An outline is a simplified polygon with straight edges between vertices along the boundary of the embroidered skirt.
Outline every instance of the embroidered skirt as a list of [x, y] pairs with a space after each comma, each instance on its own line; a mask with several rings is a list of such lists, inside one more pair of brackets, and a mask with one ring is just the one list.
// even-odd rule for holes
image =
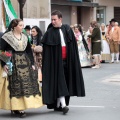
[[23, 52], [18, 52], [14, 54], [13, 53], [12, 61], [13, 65], [13, 69], [12, 76], [6, 77], [8, 78], [3, 78], [2, 75], [3, 71], [0, 65], [0, 107], [1, 109], [16, 110], [24, 110], [28, 108], [37, 108], [43, 106], [41, 94], [40, 89], [40, 87], [38, 83], [38, 75], [37, 70], [33, 71], [32, 68], [30, 61], [27, 55]]

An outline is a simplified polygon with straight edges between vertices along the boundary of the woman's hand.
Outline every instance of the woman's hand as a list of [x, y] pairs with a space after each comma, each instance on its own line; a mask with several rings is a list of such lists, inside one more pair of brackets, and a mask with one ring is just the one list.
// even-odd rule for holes
[[33, 65], [32, 64], [32, 69], [35, 70], [35, 66]]
[[6, 64], [3, 68], [6, 73], [8, 73], [8, 66]]

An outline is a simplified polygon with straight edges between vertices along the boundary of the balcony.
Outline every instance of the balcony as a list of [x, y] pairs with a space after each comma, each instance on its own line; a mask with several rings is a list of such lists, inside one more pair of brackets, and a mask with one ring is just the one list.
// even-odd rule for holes
[[99, 6], [98, 3], [94, 3], [90, 1], [92, 0], [51, 0], [51, 5], [56, 5], [69, 6], [79, 6], [92, 7], [98, 7]]

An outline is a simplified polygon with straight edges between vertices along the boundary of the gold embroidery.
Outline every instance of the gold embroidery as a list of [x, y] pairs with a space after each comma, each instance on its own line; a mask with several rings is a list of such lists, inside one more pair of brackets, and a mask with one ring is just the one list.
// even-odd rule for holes
[[12, 32], [12, 31], [9, 32], [4, 34], [2, 37], [15, 51], [24, 51], [26, 49], [28, 40], [27, 36], [22, 33], [21, 41], [18, 41], [14, 36]]

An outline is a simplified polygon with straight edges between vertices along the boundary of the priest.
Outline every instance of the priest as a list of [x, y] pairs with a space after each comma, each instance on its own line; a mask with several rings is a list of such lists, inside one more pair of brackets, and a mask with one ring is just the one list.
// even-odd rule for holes
[[83, 97], [85, 96], [85, 92], [83, 76], [82, 74], [78, 51], [77, 43], [73, 32], [70, 26], [62, 24], [62, 14], [60, 11], [56, 10], [52, 12], [51, 17], [51, 23], [48, 28], [46, 33], [45, 33], [41, 42], [42, 42], [43, 46], [43, 54], [42, 73], [42, 87], [43, 103], [46, 104], [49, 109], [53, 109], [56, 111], [60, 111], [64, 113], [62, 114], [66, 114], [69, 110], [68, 105], [69, 105], [70, 97], [73, 96]]

